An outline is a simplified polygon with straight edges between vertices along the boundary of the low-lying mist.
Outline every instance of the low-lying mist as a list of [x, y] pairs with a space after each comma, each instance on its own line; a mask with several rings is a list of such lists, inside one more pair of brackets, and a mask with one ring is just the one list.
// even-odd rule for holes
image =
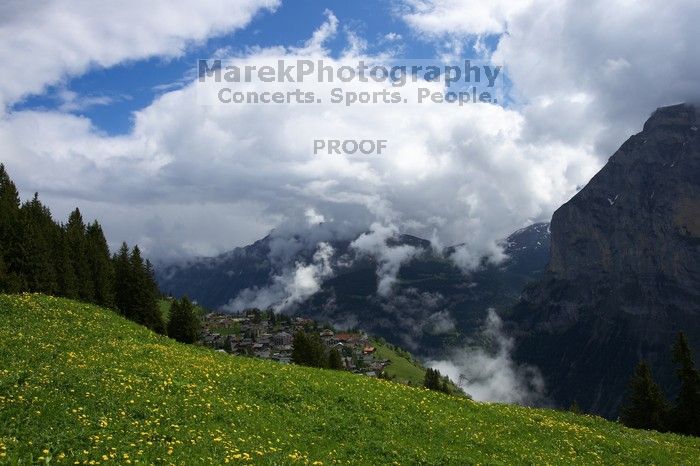
[[512, 357], [514, 341], [503, 332], [501, 319], [494, 309], [489, 309], [483, 328], [478, 336], [481, 344], [454, 350], [447, 359], [429, 361], [427, 365], [438, 370], [448, 377], [475, 400], [480, 401], [515, 403], [525, 405], [547, 405], [544, 380], [536, 367], [517, 364]]

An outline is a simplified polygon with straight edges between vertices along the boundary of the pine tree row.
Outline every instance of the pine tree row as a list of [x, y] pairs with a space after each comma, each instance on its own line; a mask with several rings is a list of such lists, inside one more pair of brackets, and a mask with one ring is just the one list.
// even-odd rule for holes
[[125, 243], [116, 255], [111, 256], [102, 228], [97, 221], [86, 225], [79, 210], [75, 209], [70, 215], [67, 224], [56, 223], [53, 219], [50, 210], [39, 201], [37, 194], [30, 200], [21, 204], [18, 191], [2, 164], [0, 164], [0, 292], [13, 293], [29, 291], [76, 299], [115, 309], [128, 318], [144, 325], [160, 333], [165, 333], [166, 328], [158, 307], [158, 292], [150, 263], [143, 260], [139, 248], [135, 246], [131, 251]]
[[637, 367], [630, 381], [628, 399], [621, 412], [621, 421], [629, 427], [662, 431], [669, 431], [687, 435], [700, 436], [700, 373], [695, 367], [691, 351], [686, 336], [680, 332], [673, 348], [673, 358], [678, 366], [677, 373], [681, 386], [674, 406], [669, 406], [661, 390], [654, 380], [650, 369], [646, 361], [641, 361]]

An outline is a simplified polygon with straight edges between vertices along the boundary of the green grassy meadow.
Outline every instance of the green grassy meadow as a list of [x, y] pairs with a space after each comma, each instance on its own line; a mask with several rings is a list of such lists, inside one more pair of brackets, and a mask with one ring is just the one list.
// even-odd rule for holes
[[0, 464], [324, 464], [567, 464], [697, 464], [700, 457], [700, 439], [633, 430], [599, 418], [554, 411], [484, 403], [348, 373], [314, 369], [227, 355], [204, 348], [179, 344], [95, 306], [47, 296], [26, 294], [14, 296], [0, 295]]
[[378, 342], [375, 342], [376, 356], [379, 359], [388, 359], [392, 362], [385, 370], [390, 377], [393, 377], [395, 381], [403, 383], [409, 383], [415, 386], [422, 386], [425, 378], [425, 368], [401, 355], [391, 348]]

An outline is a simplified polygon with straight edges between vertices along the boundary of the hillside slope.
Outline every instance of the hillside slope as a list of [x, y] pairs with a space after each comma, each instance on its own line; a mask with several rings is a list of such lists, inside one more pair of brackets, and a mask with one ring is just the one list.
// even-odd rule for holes
[[568, 413], [475, 403], [468, 400], [340, 372], [324, 371], [226, 355], [201, 348], [185, 346], [159, 336], [98, 307], [40, 295], [0, 296], [0, 464], [51, 459], [51, 463], [132, 463], [217, 464], [239, 461], [258, 464], [302, 463], [311, 464], [379, 464], [558, 463], [562, 464], [623, 463], [689, 464], [700, 458], [700, 440], [631, 430], [598, 418], [577, 416]]

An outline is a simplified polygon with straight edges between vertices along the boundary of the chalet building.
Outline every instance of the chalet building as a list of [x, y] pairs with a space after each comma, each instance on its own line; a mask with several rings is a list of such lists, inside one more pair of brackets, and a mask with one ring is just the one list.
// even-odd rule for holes
[[246, 337], [253, 339], [259, 339], [266, 330], [265, 324], [254, 324], [247, 327], [246, 332]]
[[291, 346], [293, 341], [293, 336], [289, 333], [283, 331], [272, 335], [271, 340], [273, 345], [277, 347]]

